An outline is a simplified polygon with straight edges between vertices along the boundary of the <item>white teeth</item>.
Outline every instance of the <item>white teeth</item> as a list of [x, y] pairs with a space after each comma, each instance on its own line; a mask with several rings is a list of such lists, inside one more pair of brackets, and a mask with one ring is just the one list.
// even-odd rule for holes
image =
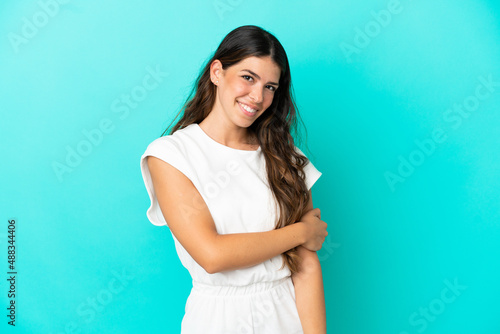
[[239, 103], [245, 110], [251, 113], [254, 113], [258, 110], [254, 109], [253, 109], [249, 107], [248, 106], [241, 103]]

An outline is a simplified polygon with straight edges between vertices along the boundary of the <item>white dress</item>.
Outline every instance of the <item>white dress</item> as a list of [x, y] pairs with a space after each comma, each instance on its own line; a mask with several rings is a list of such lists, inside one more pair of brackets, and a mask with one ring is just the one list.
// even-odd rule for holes
[[[194, 123], [169, 135], [158, 138], [149, 144], [141, 159], [141, 171], [151, 202], [146, 214], [151, 223], [158, 226], [167, 225], [157, 201], [146, 161], [146, 156], [155, 156], [165, 161], [180, 171], [191, 180], [208, 206], [219, 234], [258, 232], [274, 230], [276, 218], [276, 203], [268, 186], [265, 167], [265, 161], [260, 147], [257, 151], [238, 150], [219, 143], [206, 134], [198, 124]], [[193, 285], [185, 306], [185, 314], [182, 321], [181, 334], [296, 334], [303, 333], [295, 302], [295, 291], [290, 275], [290, 271], [286, 265], [280, 270], [283, 257], [279, 255], [257, 265], [243, 269], [227, 271], [209, 274], [195, 261], [172, 234], [179, 259], [191, 276]], [[305, 168], [307, 186], [309, 190], [322, 174], [309, 162]]]

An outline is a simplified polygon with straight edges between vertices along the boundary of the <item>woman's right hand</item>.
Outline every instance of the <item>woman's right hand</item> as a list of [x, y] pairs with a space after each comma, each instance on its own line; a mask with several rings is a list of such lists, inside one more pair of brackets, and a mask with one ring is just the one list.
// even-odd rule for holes
[[325, 239], [328, 234], [326, 230], [327, 226], [327, 223], [321, 220], [321, 213], [319, 208], [315, 208], [308, 211], [300, 218], [300, 222], [306, 226], [306, 242], [301, 245], [303, 246], [311, 251], [316, 251], [320, 250]]

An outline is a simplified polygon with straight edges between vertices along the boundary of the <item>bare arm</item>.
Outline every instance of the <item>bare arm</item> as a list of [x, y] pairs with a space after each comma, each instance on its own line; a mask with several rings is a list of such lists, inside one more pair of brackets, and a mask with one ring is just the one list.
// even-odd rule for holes
[[[320, 262], [316, 252], [309, 250], [302, 246], [298, 246], [298, 254], [302, 259], [302, 265], [297, 273], [292, 274], [292, 280], [294, 285], [296, 297], [296, 303], [304, 334], [326, 334], [326, 314], [324, 292], [322, 273]], [[306, 211], [313, 209], [312, 195], [306, 210]]]
[[210, 273], [243, 268], [259, 264], [305, 242], [307, 237], [304, 224], [299, 222], [280, 229], [263, 232], [228, 234], [219, 235], [216, 230], [215, 223], [205, 202], [192, 182], [181, 172], [169, 164], [153, 156], [148, 156], [147, 161], [153, 183], [154, 190], [164, 217], [167, 222], [172, 233], [197, 263]]

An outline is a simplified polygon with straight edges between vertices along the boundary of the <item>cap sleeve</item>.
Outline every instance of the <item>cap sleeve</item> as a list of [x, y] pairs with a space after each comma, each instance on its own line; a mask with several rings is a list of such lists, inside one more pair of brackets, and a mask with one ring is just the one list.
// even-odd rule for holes
[[[304, 166], [305, 178], [305, 182], [308, 189], [309, 191], [312, 187], [322, 174], [312, 163], [309, 159], [308, 163]], [[296, 151], [305, 156], [305, 155], [296, 145], [295, 147]]]
[[192, 180], [192, 171], [189, 165], [177, 143], [172, 140], [168, 135], [157, 139], [150, 143], [140, 160], [140, 166], [142, 175], [150, 200], [150, 205], [147, 211], [147, 216], [150, 222], [155, 225], [158, 226], [168, 225], [164, 218], [163, 214], [161, 210], [154, 190], [150, 172], [146, 158], [149, 156], [153, 156], [166, 162], [177, 169]]

